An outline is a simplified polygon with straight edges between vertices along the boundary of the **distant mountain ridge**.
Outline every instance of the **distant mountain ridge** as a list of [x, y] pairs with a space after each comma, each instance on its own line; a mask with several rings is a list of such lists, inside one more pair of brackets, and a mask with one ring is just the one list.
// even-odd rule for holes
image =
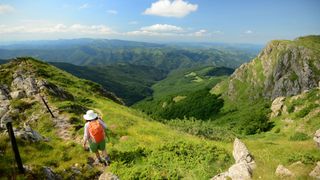
[[170, 45], [118, 40], [94, 39], [76, 39], [72, 40], [40, 41], [29, 42], [13, 45], [6, 45], [0, 46], [0, 59], [7, 59], [14, 58], [18, 56], [29, 56], [42, 59], [46, 61], [55, 62], [65, 62], [77, 65], [104, 65], [123, 62], [139, 65], [146, 65], [168, 70], [180, 68], [187, 68], [206, 65], [223, 66], [233, 68], [240, 66], [243, 63], [248, 61], [256, 55], [256, 51], [242, 50], [238, 48], [217, 48], [213, 45], [207, 46], [205, 48], [181, 47], [177, 47]]

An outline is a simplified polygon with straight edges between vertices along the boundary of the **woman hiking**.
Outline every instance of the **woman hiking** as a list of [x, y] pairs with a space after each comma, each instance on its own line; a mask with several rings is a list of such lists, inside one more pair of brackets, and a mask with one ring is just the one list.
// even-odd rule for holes
[[[84, 128], [84, 141], [83, 146], [86, 151], [87, 149], [87, 145], [86, 147], [87, 140], [89, 143], [89, 148], [91, 152], [95, 153], [97, 158], [99, 162], [104, 164], [107, 165], [111, 162], [106, 152], [105, 143], [106, 143], [105, 138], [105, 131], [107, 127], [106, 125], [100, 117], [92, 110], [88, 110], [84, 116], [83, 114], [83, 117], [86, 121]], [[101, 158], [99, 151], [99, 150], [102, 151], [102, 154], [104, 158]]]

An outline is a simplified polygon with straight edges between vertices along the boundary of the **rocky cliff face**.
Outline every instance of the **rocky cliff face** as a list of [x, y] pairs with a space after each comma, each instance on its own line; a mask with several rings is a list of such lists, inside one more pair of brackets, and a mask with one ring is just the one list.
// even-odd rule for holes
[[320, 36], [310, 36], [299, 38], [293, 41], [273, 41], [268, 44], [255, 59], [253, 59], [250, 63], [244, 64], [233, 73], [230, 78], [227, 89], [227, 95], [232, 98], [242, 97], [243, 98], [255, 99], [263, 97], [267, 99], [272, 100], [280, 96], [288, 96], [300, 94], [302, 92], [318, 86], [320, 79], [320, 55], [319, 51], [320, 47]]

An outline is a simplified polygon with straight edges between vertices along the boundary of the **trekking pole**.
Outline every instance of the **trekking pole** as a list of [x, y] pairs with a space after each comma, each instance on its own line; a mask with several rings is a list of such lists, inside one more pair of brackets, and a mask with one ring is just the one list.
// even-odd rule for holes
[[13, 151], [15, 155], [15, 159], [19, 170], [21, 172], [19, 173], [24, 173], [24, 169], [23, 167], [21, 158], [19, 152], [18, 148], [14, 134], [11, 121], [8, 121], [6, 124], [6, 125], [8, 132], [11, 142]]
[[52, 117], [53, 118], [55, 118], [53, 114], [48, 105], [42, 96], [40, 95], [41, 98], [43, 102], [48, 110]]

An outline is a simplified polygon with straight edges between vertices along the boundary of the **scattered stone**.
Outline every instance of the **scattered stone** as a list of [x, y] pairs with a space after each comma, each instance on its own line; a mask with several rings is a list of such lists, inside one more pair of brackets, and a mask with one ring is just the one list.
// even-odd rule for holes
[[52, 180], [61, 179], [61, 178], [60, 176], [55, 174], [50, 167], [48, 167], [44, 166], [43, 168], [43, 172], [47, 180]]
[[315, 132], [313, 140], [315, 141], [319, 149], [320, 147], [320, 129], [319, 129]]
[[24, 91], [20, 90], [12, 92], [11, 91], [10, 95], [12, 98], [13, 99], [20, 99], [25, 97], [25, 95]]
[[104, 172], [104, 173], [100, 175], [99, 180], [120, 180], [119, 177], [109, 172]]
[[123, 141], [127, 141], [129, 137], [127, 136], [121, 136], [120, 141], [125, 142]]
[[317, 163], [317, 164], [315, 168], [309, 173], [309, 176], [314, 177], [312, 178], [320, 179], [320, 161], [318, 162]]
[[304, 164], [300, 161], [298, 161], [293, 163], [289, 166], [292, 167], [299, 166], [303, 166]]
[[271, 114], [271, 118], [279, 116], [282, 114], [282, 110], [284, 105], [285, 97], [277, 97], [272, 103], [271, 108], [272, 112]]
[[74, 99], [73, 95], [59, 87], [54, 84], [48, 82], [44, 80], [39, 80], [37, 83], [38, 88], [41, 90], [46, 90], [51, 94], [54, 96], [63, 100], [74, 100]]
[[286, 168], [282, 165], [278, 165], [278, 166], [275, 173], [276, 175], [283, 178], [286, 177], [290, 177], [294, 176], [294, 175], [290, 170]]

